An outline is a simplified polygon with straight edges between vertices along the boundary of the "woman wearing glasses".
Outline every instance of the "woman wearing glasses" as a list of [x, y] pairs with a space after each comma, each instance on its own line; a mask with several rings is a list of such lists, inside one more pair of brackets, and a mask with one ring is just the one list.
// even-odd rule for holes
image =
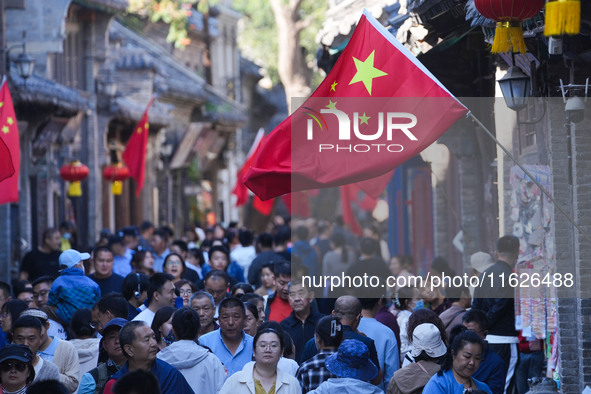
[[182, 278], [181, 280], [175, 282], [175, 288], [179, 290], [179, 294], [183, 301], [183, 307], [190, 307], [190, 300], [192, 296], [196, 291], [195, 285], [191, 282]]
[[32, 363], [33, 356], [31, 351], [26, 345], [6, 345], [0, 352], [0, 388], [2, 393], [26, 393], [28, 385], [34, 380], [35, 372]]
[[276, 330], [272, 328], [263, 328], [257, 332], [254, 338], [253, 345], [253, 349], [255, 364], [248, 363], [242, 371], [236, 373], [227, 379], [219, 394], [243, 394], [258, 393], [293, 394], [301, 394], [301, 388], [296, 378], [278, 369], [277, 365], [283, 353], [284, 343], [283, 336]]
[[184, 279], [188, 280], [194, 283], [199, 280], [197, 273], [193, 270], [187, 268], [183, 259], [179, 254], [175, 253], [170, 253], [165, 259], [163, 265], [163, 271], [170, 274], [174, 276], [174, 282], [179, 280]]

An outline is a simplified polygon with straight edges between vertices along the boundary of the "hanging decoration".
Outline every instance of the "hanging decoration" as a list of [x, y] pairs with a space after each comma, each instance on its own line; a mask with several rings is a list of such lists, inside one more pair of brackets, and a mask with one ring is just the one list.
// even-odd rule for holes
[[545, 19], [544, 34], [547, 36], [557, 36], [565, 34], [572, 35], [578, 34], [580, 31], [580, 22], [581, 4], [580, 0], [550, 0], [546, 2], [545, 15]]
[[80, 181], [85, 179], [89, 174], [89, 168], [77, 160], [69, 163], [61, 167], [60, 172], [61, 178], [69, 182], [68, 190], [67, 194], [71, 197], [78, 197], [82, 196], [81, 184]]
[[123, 181], [130, 177], [130, 172], [128, 168], [123, 163], [119, 162], [118, 163], [105, 167], [103, 171], [103, 177], [107, 180], [112, 182], [112, 186], [111, 190], [113, 195], [121, 195], [122, 191]]
[[529, 19], [538, 14], [544, 5], [544, 0], [475, 0], [474, 4], [479, 12], [485, 17], [497, 21], [497, 26], [495, 32], [495, 36], [491, 51], [493, 53], [517, 52], [522, 53], [526, 53], [526, 48], [523, 34], [522, 21]]

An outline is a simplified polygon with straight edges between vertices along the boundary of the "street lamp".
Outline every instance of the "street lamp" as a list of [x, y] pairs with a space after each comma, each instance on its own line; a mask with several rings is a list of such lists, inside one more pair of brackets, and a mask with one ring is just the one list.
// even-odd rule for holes
[[11, 50], [18, 47], [22, 47], [22, 51], [19, 55], [14, 61], [18, 74], [25, 80], [30, 77], [33, 73], [35, 60], [31, 56], [26, 53], [26, 49], [25, 42], [20, 44], [16, 44], [6, 49], [6, 56], [5, 60], [6, 68], [6, 72], [8, 75], [10, 68], [10, 61], [11, 63], [10, 52]]
[[530, 77], [526, 75], [516, 66], [511, 66], [506, 75], [498, 81], [506, 103], [507, 107], [515, 111], [519, 111], [527, 106], [530, 95]]

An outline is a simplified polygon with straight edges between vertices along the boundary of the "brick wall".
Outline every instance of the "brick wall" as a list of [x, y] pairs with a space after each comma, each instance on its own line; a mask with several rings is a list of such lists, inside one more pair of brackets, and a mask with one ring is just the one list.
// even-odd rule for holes
[[[580, 393], [583, 388], [584, 377], [583, 370], [585, 365], [591, 365], [591, 358], [588, 351], [585, 359], [582, 347], [584, 329], [586, 328], [587, 344], [590, 344], [588, 334], [591, 330], [588, 324], [583, 324], [581, 301], [571, 289], [558, 289], [558, 330], [560, 334], [559, 347], [560, 351], [561, 387], [563, 393]], [[569, 182], [569, 167], [567, 131], [564, 125], [564, 104], [559, 100], [553, 100], [549, 109], [549, 143], [548, 147], [552, 171], [553, 195], [557, 202], [568, 214], [573, 216], [580, 224], [591, 219], [589, 215], [585, 215], [579, 210], [585, 205], [589, 205], [588, 201], [581, 201], [576, 195], [577, 185], [585, 176], [580, 172], [585, 164], [579, 162], [579, 167], [573, 162], [573, 178], [574, 188]], [[560, 273], [574, 273], [576, 286], [580, 287], [579, 276], [576, 272], [580, 266], [580, 239], [575, 237], [575, 231], [571, 223], [556, 209], [553, 222], [555, 237], [556, 269]], [[589, 146], [576, 146], [573, 140], [571, 145], [575, 151], [588, 150]], [[574, 134], [581, 134], [580, 130]]]

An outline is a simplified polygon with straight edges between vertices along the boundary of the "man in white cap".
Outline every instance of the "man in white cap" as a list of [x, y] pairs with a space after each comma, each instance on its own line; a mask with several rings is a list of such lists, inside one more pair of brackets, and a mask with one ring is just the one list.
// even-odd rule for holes
[[470, 263], [473, 271], [472, 273], [474, 276], [478, 276], [487, 269], [491, 267], [494, 263], [490, 254], [480, 251], [475, 253], [470, 256]]
[[92, 309], [93, 305], [101, 298], [100, 288], [98, 284], [84, 275], [84, 268], [83, 261], [90, 258], [89, 253], [81, 253], [72, 249], [62, 252], [59, 258], [59, 262], [61, 270], [60, 275], [54, 282], [50, 290], [49, 297], [47, 305], [55, 307], [57, 316], [68, 325], [74, 312], [79, 309], [86, 308]]
[[424, 323], [417, 326], [413, 332], [413, 337], [411, 349], [411, 354], [416, 362], [409, 364], [395, 372], [388, 385], [387, 394], [393, 394], [421, 392], [423, 388], [432, 376], [439, 371], [440, 367], [438, 361], [446, 355], [447, 349], [441, 337], [441, 333], [435, 325], [430, 323]]
[[[470, 256], [470, 262], [472, 269], [472, 276], [476, 276], [478, 277], [486, 270], [491, 267], [494, 263], [490, 254], [480, 251], [475, 253]], [[471, 297], [475, 296], [474, 295], [474, 288], [471, 284], [469, 287]]]

